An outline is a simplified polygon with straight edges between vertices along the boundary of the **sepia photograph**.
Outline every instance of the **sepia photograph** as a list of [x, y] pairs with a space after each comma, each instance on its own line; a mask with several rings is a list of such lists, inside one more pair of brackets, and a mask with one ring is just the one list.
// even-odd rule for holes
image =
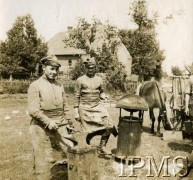
[[188, 0], [0, 0], [0, 180], [140, 180], [189, 180], [193, 179], [193, 0]]

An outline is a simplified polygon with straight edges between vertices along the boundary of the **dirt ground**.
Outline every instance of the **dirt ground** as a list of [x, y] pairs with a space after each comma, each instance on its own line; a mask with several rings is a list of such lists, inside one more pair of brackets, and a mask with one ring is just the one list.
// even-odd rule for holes
[[[27, 112], [27, 102], [26, 95], [1, 95], [0, 98], [0, 145], [0, 179], [5, 180], [34, 180], [35, 178], [33, 168], [33, 157], [32, 148], [29, 135], [28, 128], [29, 128], [30, 118]], [[143, 131], [141, 136], [141, 140], [140, 151], [141, 155], [145, 160], [145, 165], [143, 168], [134, 170], [137, 177], [129, 177], [130, 172], [129, 165], [122, 165], [112, 157], [113, 158], [106, 158], [98, 157], [98, 173], [100, 177], [99, 180], [114, 180], [121, 179], [119, 180], [134, 179], [176, 179], [172, 174], [172, 170], [171, 166], [174, 158], [178, 156], [186, 156], [190, 153], [193, 148], [193, 143], [191, 139], [184, 138], [183, 140], [164, 141], [161, 137], [158, 137], [150, 133], [150, 125], [151, 123], [149, 119], [148, 112], [145, 112], [145, 115], [143, 125]], [[147, 156], [153, 156], [158, 169], [164, 156], [170, 156], [168, 163], [168, 172], [170, 175], [170, 177], [162, 177], [164, 170], [162, 169], [161, 173], [157, 178], [155, 172], [152, 171], [153, 177], [145, 177], [148, 173], [148, 160]], [[112, 107], [107, 107], [110, 114], [116, 126], [118, 125], [119, 113], [119, 109]], [[115, 149], [117, 146], [117, 139], [111, 135], [110, 139], [107, 146], [108, 149]], [[72, 110], [73, 104], [72, 96], [68, 96], [69, 104]], [[93, 144], [99, 144], [99, 137], [93, 138]], [[119, 177], [122, 167], [124, 167], [125, 172], [121, 174], [126, 177]], [[161, 134], [164, 131], [161, 125]], [[75, 127], [79, 125], [75, 123]], [[73, 112], [71, 112], [71, 113], [73, 118]]]

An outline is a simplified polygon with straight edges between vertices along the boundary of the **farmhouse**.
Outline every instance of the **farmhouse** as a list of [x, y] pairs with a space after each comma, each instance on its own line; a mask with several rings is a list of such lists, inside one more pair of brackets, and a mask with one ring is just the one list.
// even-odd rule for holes
[[48, 54], [51, 55], [51, 54], [56, 56], [61, 62], [60, 61], [61, 65], [60, 72], [64, 75], [69, 75], [70, 70], [74, 67], [76, 63], [82, 56], [86, 56], [86, 52], [85, 51], [81, 49], [77, 49], [73, 47], [65, 47], [65, 45], [63, 41], [66, 37], [67, 35], [68, 37], [68, 32], [59, 32], [52, 38], [48, 41]]
[[[73, 47], [66, 47], [64, 41], [69, 35], [69, 31], [73, 28], [69, 27], [67, 32], [60, 32], [58, 33], [52, 38], [48, 41], [48, 54], [51, 54], [56, 56], [61, 62], [62, 66], [60, 70], [63, 75], [69, 75], [70, 70], [75, 66], [76, 62], [82, 58], [83, 59], [88, 56], [87, 55], [85, 51], [81, 49], [77, 49]], [[128, 76], [132, 75], [131, 74], [131, 71], [132, 59], [129, 52], [128, 51], [123, 43], [121, 42], [118, 46], [116, 50], [116, 54], [119, 61], [125, 68]], [[95, 38], [95, 41], [90, 44], [91, 49], [96, 50], [97, 48], [97, 50], [101, 48], [103, 43], [107, 40], [106, 36], [107, 36], [106, 32], [106, 28], [103, 24], [97, 27]], [[117, 35], [118, 40], [121, 41], [120, 39]]]

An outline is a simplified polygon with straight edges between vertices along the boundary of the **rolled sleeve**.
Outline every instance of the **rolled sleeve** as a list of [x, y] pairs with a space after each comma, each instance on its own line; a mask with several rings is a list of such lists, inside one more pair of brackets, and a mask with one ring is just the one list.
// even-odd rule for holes
[[52, 120], [46, 116], [41, 109], [40, 104], [40, 99], [38, 85], [34, 83], [32, 83], [29, 88], [28, 91], [28, 109], [29, 113], [31, 116], [33, 118], [38, 121], [39, 121], [45, 125], [46, 125]]

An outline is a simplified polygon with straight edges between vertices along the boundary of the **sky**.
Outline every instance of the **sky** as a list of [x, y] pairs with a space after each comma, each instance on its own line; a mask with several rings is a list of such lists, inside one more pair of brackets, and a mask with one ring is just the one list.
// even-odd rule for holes
[[[28, 12], [32, 17], [34, 19], [35, 25], [39, 35], [43, 37], [47, 41], [53, 37], [58, 32], [66, 31], [68, 26], [75, 26], [77, 22], [77, 17], [83, 17], [88, 21], [95, 17], [103, 22], [108, 22], [120, 28], [134, 29], [136, 26], [131, 20], [128, 15], [130, 6], [133, 0], [0, 0], [0, 40], [4, 40], [7, 38], [6, 33], [8, 30], [12, 28], [13, 24], [18, 16], [26, 15]], [[156, 30], [158, 34], [157, 39], [160, 44], [160, 48], [164, 50], [166, 58], [163, 64], [163, 69], [169, 73], [172, 66], [180, 66], [183, 70], [184, 66], [193, 63], [193, 0], [147, 0], [149, 13], [156, 12], [158, 13], [158, 24]]]

